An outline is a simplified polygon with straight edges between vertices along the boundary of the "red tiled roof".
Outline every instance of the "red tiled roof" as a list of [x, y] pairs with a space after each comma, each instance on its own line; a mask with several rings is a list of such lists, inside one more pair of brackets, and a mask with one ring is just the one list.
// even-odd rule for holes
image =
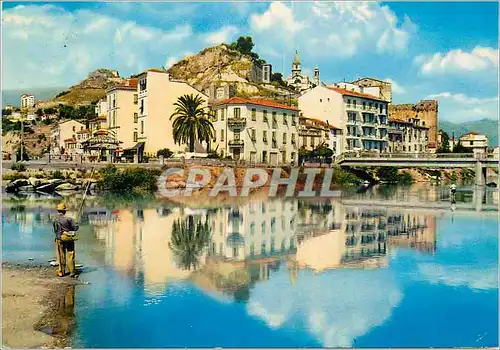
[[90, 133], [90, 130], [88, 129], [84, 129], [76, 132], [77, 134], [81, 134]]
[[100, 129], [96, 131], [95, 134], [98, 135], [107, 135], [108, 133], [108, 131], [104, 129]]
[[[303, 117], [303, 118], [306, 122], [306, 123], [310, 124], [312, 123], [307, 123], [310, 121], [316, 123], [325, 128], [341, 130], [341, 129], [327, 123], [321, 120], [314, 118], [309, 118]], [[311, 125], [314, 126], [314, 124]]]
[[463, 136], [472, 135], [480, 135], [482, 134], [473, 131], [471, 132], [469, 132], [462, 135], [463, 138]]
[[65, 139], [64, 142], [72, 143], [76, 143], [78, 141], [74, 138], [67, 138], [69, 139]]
[[214, 104], [216, 105], [235, 104], [249, 104], [262, 106], [274, 108], [278, 108], [296, 111], [300, 111], [297, 108], [282, 104], [271, 100], [257, 99], [250, 99], [238, 97], [234, 97], [225, 100], [219, 103]]
[[374, 100], [379, 101], [383, 101], [383, 100], [375, 96], [367, 94], [351, 91], [344, 89], [341, 88], [327, 87], [328, 89], [339, 93], [343, 95], [358, 97]]

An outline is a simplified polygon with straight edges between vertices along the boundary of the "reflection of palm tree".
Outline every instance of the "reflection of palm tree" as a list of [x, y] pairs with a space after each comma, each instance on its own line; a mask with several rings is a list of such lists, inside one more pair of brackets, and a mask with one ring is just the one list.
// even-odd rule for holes
[[176, 220], [173, 225], [172, 236], [169, 246], [173, 253], [179, 258], [181, 267], [186, 270], [197, 269], [199, 256], [205, 247], [208, 245], [211, 232], [208, 222], [202, 223], [200, 219], [196, 225], [195, 225], [193, 216], [189, 216], [187, 220]]

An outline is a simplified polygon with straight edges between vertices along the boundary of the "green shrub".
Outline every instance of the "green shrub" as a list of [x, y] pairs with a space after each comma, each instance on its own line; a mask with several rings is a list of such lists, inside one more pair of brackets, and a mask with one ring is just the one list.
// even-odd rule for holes
[[339, 167], [334, 167], [333, 171], [332, 182], [333, 183], [339, 185], [344, 185], [351, 184], [355, 183], [359, 181], [358, 177], [352, 173]]
[[100, 183], [102, 189], [112, 192], [120, 193], [127, 192], [131, 192], [137, 190], [155, 191], [157, 188], [157, 178], [162, 172], [158, 169], [131, 168], [120, 171], [115, 167], [109, 167], [104, 170], [102, 179]]
[[165, 148], [157, 151], [157, 157], [164, 156], [164, 158], [170, 158], [173, 154], [173, 153], [170, 149], [166, 148]]
[[411, 175], [408, 172], [404, 171], [400, 174], [398, 176], [398, 183], [405, 185], [409, 185], [413, 183], [413, 179]]
[[51, 175], [53, 179], [63, 179], [65, 178], [63, 173], [59, 170], [56, 170], [52, 172]]
[[380, 181], [389, 182], [398, 182], [399, 178], [398, 173], [398, 169], [394, 167], [380, 167], [375, 170], [375, 173], [377, 177], [378, 177]]
[[12, 174], [7, 174], [3, 175], [3, 180], [12, 181], [20, 179], [27, 179], [28, 177], [27, 175], [17, 172]]
[[15, 171], [22, 172], [26, 170], [26, 166], [25, 163], [21, 162], [17, 162], [12, 164], [11, 169]]

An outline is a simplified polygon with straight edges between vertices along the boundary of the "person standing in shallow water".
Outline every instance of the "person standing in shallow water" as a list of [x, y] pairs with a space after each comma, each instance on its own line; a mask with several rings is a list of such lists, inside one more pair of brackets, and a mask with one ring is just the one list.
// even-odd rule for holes
[[79, 224], [72, 218], [66, 216], [67, 209], [65, 204], [58, 204], [56, 208], [58, 215], [53, 224], [54, 230], [58, 264], [57, 276], [62, 277], [66, 275], [66, 266], [67, 266], [71, 277], [76, 277], [75, 260], [75, 240], [63, 240], [63, 236], [70, 236], [79, 229]]

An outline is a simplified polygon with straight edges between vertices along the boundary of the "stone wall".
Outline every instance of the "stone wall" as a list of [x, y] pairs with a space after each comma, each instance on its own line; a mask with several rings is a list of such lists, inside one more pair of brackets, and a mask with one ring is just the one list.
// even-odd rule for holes
[[422, 100], [415, 104], [409, 104], [389, 105], [389, 119], [398, 119], [406, 121], [410, 118], [419, 118], [425, 125], [423, 126], [429, 127], [429, 148], [437, 148], [438, 109], [438, 100]]

